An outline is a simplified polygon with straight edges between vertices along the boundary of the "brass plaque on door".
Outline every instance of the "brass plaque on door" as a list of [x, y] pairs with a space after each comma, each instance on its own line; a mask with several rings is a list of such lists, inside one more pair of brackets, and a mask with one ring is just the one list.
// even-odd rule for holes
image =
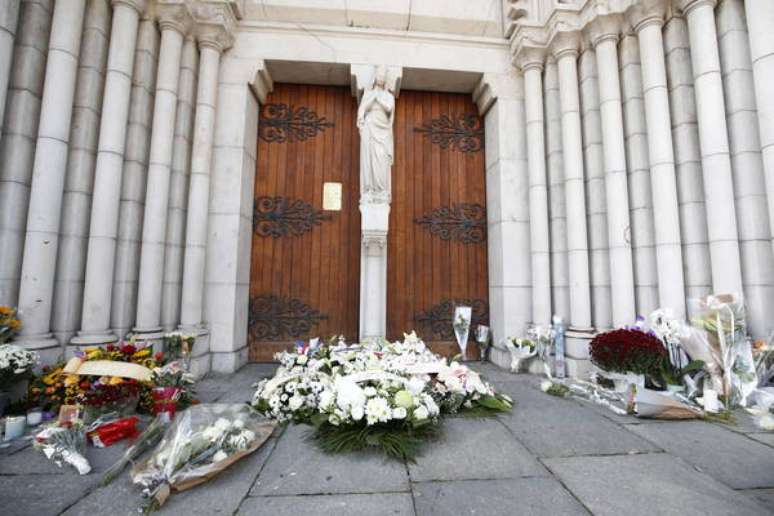
[[323, 186], [323, 210], [330, 211], [341, 211], [342, 207], [342, 183], [336, 182], [325, 182]]

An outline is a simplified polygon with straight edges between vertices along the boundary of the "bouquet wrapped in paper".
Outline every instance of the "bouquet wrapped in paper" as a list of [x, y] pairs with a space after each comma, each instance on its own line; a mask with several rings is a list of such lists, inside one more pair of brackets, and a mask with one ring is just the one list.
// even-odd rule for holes
[[91, 465], [83, 454], [86, 446], [86, 432], [82, 420], [62, 422], [56, 422], [47, 427], [35, 436], [35, 448], [41, 450], [48, 459], [53, 461], [61, 468], [64, 462], [74, 467], [80, 475], [88, 474], [91, 470]]
[[172, 490], [183, 491], [205, 482], [237, 461], [258, 449], [273, 433], [274, 423], [267, 421], [246, 404], [202, 404], [190, 408], [180, 415], [170, 427], [150, 457], [132, 469], [131, 476], [133, 483], [142, 486], [147, 500], [146, 509], [157, 509], [165, 502]]

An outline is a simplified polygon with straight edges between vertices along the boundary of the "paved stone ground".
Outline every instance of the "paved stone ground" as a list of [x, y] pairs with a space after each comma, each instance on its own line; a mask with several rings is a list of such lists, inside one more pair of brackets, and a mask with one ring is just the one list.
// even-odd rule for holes
[[[618, 416], [605, 409], [576, 400], [555, 398], [538, 391], [539, 377], [510, 374], [487, 364], [478, 368], [503, 391], [518, 401], [512, 414], [484, 420], [458, 418], [447, 420], [442, 438], [429, 446], [416, 464], [406, 465], [371, 454], [325, 455], [307, 440], [305, 427], [290, 427], [274, 436], [258, 451], [205, 485], [172, 496], [160, 514], [205, 515], [412, 515], [571, 515], [580, 514], [611, 515], [753, 515], [774, 514], [774, 434], [759, 433], [744, 414], [736, 427], [702, 422], [653, 422]], [[136, 514], [139, 493], [125, 475], [107, 488], [96, 488], [100, 475], [122, 452], [120, 444], [104, 450], [88, 449], [95, 473], [80, 478], [71, 468], [60, 469], [22, 442], [0, 449], [0, 513], [4, 515], [113, 515]], [[273, 374], [273, 365], [254, 363], [231, 377], [209, 378], [199, 383], [198, 392], [204, 402], [242, 402], [250, 399], [254, 380]]]

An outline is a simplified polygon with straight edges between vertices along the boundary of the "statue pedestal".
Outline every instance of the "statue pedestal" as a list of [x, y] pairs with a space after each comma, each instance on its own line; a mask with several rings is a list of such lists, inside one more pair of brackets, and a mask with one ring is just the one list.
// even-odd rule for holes
[[387, 238], [390, 206], [385, 202], [373, 202], [365, 199], [360, 202], [361, 220], [361, 264], [359, 341], [370, 338], [386, 337], [387, 289]]

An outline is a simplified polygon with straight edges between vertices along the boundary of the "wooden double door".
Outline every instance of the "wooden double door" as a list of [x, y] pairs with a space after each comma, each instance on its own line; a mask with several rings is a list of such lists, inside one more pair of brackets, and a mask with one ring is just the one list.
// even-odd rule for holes
[[[343, 334], [352, 343], [358, 338], [360, 259], [359, 166], [359, 134], [355, 124], [357, 105], [348, 88], [286, 84], [277, 84], [260, 110], [254, 204], [248, 335], [251, 361], [270, 361], [274, 353], [290, 346], [295, 340]], [[414, 329], [439, 352], [452, 355], [456, 350], [451, 324], [454, 304], [468, 304], [474, 307], [474, 324], [488, 321], [485, 173], [482, 126], [469, 95], [403, 91], [397, 101], [394, 127], [395, 151], [388, 251], [387, 336], [393, 340]]]

